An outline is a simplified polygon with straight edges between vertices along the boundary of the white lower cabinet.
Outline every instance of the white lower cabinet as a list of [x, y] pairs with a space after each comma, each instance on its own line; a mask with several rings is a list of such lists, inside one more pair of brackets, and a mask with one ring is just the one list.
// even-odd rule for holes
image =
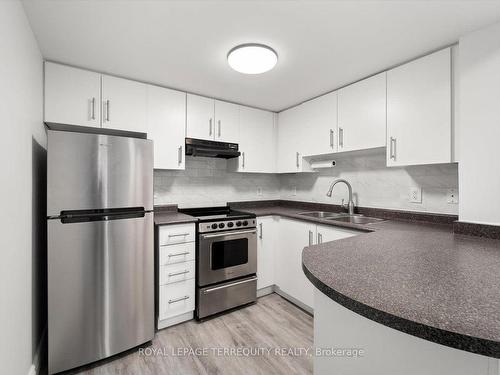
[[[195, 307], [194, 295], [195, 279], [187, 280], [186, 281], [163, 285], [160, 286], [160, 297], [159, 320], [159, 329], [161, 321], [171, 318], [174, 318], [180, 315], [193, 312]], [[175, 321], [175, 324], [180, 322]]]
[[158, 305], [158, 320], [157, 325], [159, 330], [160, 329], [192, 319], [195, 307], [195, 224], [190, 223], [186, 224], [176, 224], [160, 226], [158, 229], [158, 256], [159, 260], [158, 269], [158, 288], [159, 292]]
[[302, 269], [302, 251], [304, 247], [317, 244], [320, 242], [327, 242], [357, 235], [359, 232], [326, 225], [317, 225], [313, 223], [280, 217], [279, 222], [278, 235], [275, 250], [275, 267], [274, 271], [275, 285], [283, 292], [302, 307], [311, 311], [313, 310], [314, 288], [312, 284], [305, 275]]
[[[277, 235], [278, 223], [277, 218], [270, 216], [257, 218], [257, 228], [258, 232], [257, 247], [257, 290], [260, 290], [271, 287], [275, 284], [274, 272], [275, 258], [275, 250]], [[267, 294], [268, 291], [259, 293], [260, 295]]]

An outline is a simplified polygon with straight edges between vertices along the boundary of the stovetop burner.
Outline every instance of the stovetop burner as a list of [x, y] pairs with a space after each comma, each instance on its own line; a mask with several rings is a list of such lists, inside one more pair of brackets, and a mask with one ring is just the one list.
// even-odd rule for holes
[[198, 218], [199, 222], [230, 220], [250, 218], [254, 218], [257, 216], [254, 214], [230, 209], [228, 206], [222, 206], [220, 207], [209, 207], [197, 208], [179, 209], [179, 211], [188, 215]]
[[198, 208], [180, 209], [179, 211], [188, 215], [196, 217], [198, 220], [198, 232], [201, 233], [223, 231], [247, 228], [256, 228], [256, 215], [251, 213], [240, 211], [230, 209], [227, 205], [222, 207], [212, 207]]

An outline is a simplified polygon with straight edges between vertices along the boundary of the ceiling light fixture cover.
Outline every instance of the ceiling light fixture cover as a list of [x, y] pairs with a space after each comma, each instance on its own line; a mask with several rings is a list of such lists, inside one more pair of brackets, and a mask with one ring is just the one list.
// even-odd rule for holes
[[235, 70], [241, 73], [248, 74], [258, 74], [266, 72], [272, 69], [276, 65], [278, 58], [277, 54], [271, 47], [261, 44], [250, 43], [239, 45], [230, 50], [227, 56], [228, 64]]

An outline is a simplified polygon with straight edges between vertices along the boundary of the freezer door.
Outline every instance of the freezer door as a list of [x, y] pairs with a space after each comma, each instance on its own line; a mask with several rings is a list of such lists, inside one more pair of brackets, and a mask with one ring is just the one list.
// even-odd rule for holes
[[146, 210], [152, 210], [153, 204], [153, 142], [149, 140], [116, 136], [48, 130], [48, 165], [47, 188], [48, 200], [47, 204], [48, 216], [58, 216], [62, 210], [81, 210], [129, 207], [142, 207]]
[[151, 340], [154, 334], [154, 244], [153, 213], [145, 213], [144, 217], [114, 220], [62, 223], [59, 219], [48, 220], [48, 358], [49, 370], [51, 374], [86, 364], [121, 352]]

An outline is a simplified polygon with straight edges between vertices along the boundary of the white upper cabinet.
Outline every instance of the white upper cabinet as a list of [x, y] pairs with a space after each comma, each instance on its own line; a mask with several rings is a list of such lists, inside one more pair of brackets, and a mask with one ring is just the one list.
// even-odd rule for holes
[[185, 159], [184, 155], [186, 116], [186, 93], [155, 86], [147, 85], [148, 103], [147, 112], [148, 138], [154, 140], [154, 169], [185, 169]]
[[309, 164], [303, 159], [304, 153], [304, 147], [306, 136], [310, 130], [305, 125], [305, 113], [302, 106], [300, 105], [278, 113], [278, 149], [277, 168], [279, 173], [293, 173], [306, 171], [310, 171]]
[[450, 47], [391, 70], [387, 72], [387, 166], [395, 166], [440, 163], [451, 163], [451, 54]]
[[44, 121], [48, 122], [82, 126], [100, 127], [100, 100], [101, 78], [100, 74], [49, 62], [45, 62], [45, 100]]
[[272, 112], [241, 106], [240, 111], [239, 134], [239, 149], [242, 155], [237, 159], [230, 159], [227, 165], [232, 164], [231, 169], [239, 172], [262, 173], [276, 173], [276, 139], [275, 114]]
[[216, 141], [238, 143], [239, 139], [239, 116], [240, 106], [238, 105], [226, 102], [215, 100], [214, 103], [214, 115], [215, 121], [214, 138]]
[[384, 72], [338, 90], [338, 152], [360, 150], [386, 146], [386, 73]]
[[186, 137], [191, 138], [210, 140], [214, 140], [215, 136], [214, 102], [213, 99], [196, 95], [187, 94], [187, 102]]
[[302, 152], [306, 155], [315, 155], [326, 154], [336, 152], [337, 148], [337, 92], [333, 92], [303, 103], [300, 107], [302, 112], [303, 124], [305, 127], [305, 132], [302, 141]]
[[142, 83], [137, 82], [115, 77], [103, 75], [102, 78], [102, 127], [107, 128], [147, 133], [147, 85]]

